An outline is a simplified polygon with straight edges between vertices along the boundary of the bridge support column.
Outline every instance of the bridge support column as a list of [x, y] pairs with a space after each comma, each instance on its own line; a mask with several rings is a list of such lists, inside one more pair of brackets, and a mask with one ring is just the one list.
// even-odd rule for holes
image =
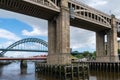
[[105, 41], [104, 37], [105, 35], [103, 31], [99, 31], [101, 32], [96, 32], [96, 61], [101, 61], [99, 62], [104, 61], [103, 57], [105, 54], [105, 43], [104, 39]]
[[67, 0], [61, 0], [61, 11], [59, 15], [60, 16], [57, 16], [55, 21], [49, 21], [48, 24], [49, 24], [48, 31], [48, 54], [47, 63], [50, 64], [71, 64], [70, 53], [70, 38], [69, 40], [70, 36], [69, 38], [70, 34], [70, 26], [69, 13], [68, 4]]
[[20, 64], [20, 68], [21, 74], [26, 74], [27, 72], [27, 61], [23, 60], [21, 60]]
[[23, 68], [27, 68], [27, 61], [23, 60], [21, 60], [20, 65], [21, 70]]
[[111, 27], [112, 27], [110, 31], [109, 29], [109, 32], [107, 34], [107, 42], [108, 40], [107, 45], [107, 50], [109, 58], [109, 61], [114, 62], [119, 61], [118, 54], [118, 49], [117, 36], [117, 28], [116, 19], [114, 15], [112, 15], [111, 18], [112, 18], [111, 21]]
[[[118, 54], [118, 50], [117, 35], [117, 30], [116, 19], [114, 15], [112, 15], [111, 18], [112, 18], [111, 21], [111, 29], [109, 30], [107, 30], [107, 42], [105, 43], [104, 38], [104, 32], [106, 31], [102, 32], [96, 32], [96, 60], [102, 62], [102, 61], [105, 62], [114, 62], [119, 61]], [[105, 52], [105, 45], [106, 44], [107, 44], [107, 48]]]

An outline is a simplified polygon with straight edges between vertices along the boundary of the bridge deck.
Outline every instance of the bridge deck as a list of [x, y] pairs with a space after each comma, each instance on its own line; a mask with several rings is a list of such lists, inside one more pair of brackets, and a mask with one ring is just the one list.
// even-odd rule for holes
[[50, 9], [51, 8], [40, 4], [38, 5], [28, 2], [27, 2], [23, 0], [0, 0], [0, 8], [3, 9], [15, 12], [20, 13], [31, 16], [35, 17], [49, 20], [50, 19], [54, 17], [52, 16], [55, 16], [59, 11], [58, 9], [58, 11], [55, 9], [56, 10]]
[[24, 49], [2, 49], [1, 47], [0, 51], [19, 51], [32, 52], [48, 52], [48, 50], [36, 50]]
[[[3, 9], [13, 11], [19, 13], [20, 13], [31, 16], [44, 19], [49, 20], [57, 19], [56, 18], [58, 15], [59, 17], [60, 9], [60, 0], [0, 0], [0, 8]], [[68, 6], [70, 11], [70, 7], [74, 8], [74, 13], [75, 19], [70, 21], [70, 25], [73, 26], [89, 30], [96, 31], [100, 31], [108, 29], [112, 28], [111, 27], [111, 16], [104, 13], [88, 6], [82, 3], [80, 3], [75, 0], [68, 0]], [[117, 22], [120, 26], [120, 20], [117, 19], [116, 23]]]

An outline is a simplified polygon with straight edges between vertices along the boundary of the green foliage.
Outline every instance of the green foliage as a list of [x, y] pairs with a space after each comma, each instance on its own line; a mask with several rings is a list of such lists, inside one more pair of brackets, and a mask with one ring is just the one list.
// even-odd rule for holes
[[84, 57], [88, 57], [90, 53], [89, 51], [85, 51], [82, 53]]
[[94, 59], [96, 59], [96, 51], [94, 51], [92, 57]]
[[86, 59], [90, 60], [93, 59], [91, 60], [96, 59], [96, 51], [95, 51], [92, 53], [88, 51], [84, 51], [83, 53], [77, 52], [79, 51], [75, 51], [73, 52], [77, 54], [73, 55], [75, 54], [72, 55], [80, 59], [84, 58], [88, 58]]
[[120, 54], [120, 49], [118, 49], [118, 54]]
[[83, 56], [82, 54], [78, 54], [74, 56], [78, 58], [80, 59], [84, 57]]

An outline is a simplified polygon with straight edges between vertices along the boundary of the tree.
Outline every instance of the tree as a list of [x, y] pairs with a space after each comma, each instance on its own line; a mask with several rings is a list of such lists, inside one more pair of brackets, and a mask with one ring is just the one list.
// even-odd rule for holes
[[120, 54], [120, 49], [118, 49], [118, 54]]
[[84, 57], [88, 57], [90, 53], [88, 52], [90, 51], [84, 51], [83, 54]]
[[96, 59], [96, 51], [94, 51], [93, 54], [92, 58], [95, 59]]
[[78, 54], [74, 56], [78, 58], [80, 59], [84, 57], [83, 56], [82, 54]]
[[74, 56], [80, 59], [85, 58], [89, 59], [87, 60], [96, 59], [96, 51], [95, 51], [92, 53], [88, 51], [84, 51], [83, 53], [80, 53], [77, 51], [72, 52], [77, 55], [75, 55], [71, 54]]

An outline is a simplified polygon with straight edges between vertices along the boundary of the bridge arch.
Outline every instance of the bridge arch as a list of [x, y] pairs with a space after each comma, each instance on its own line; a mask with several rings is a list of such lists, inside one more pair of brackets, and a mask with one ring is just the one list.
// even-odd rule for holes
[[[89, 10], [84, 10], [78, 9], [74, 11], [75, 14], [79, 12], [83, 12], [88, 14], [91, 13], [89, 14], [94, 14], [96, 16], [101, 20], [108, 26], [111, 27], [110, 23], [104, 18], [100, 15], [99, 14]], [[91, 17], [92, 17], [92, 16], [91, 15]]]
[[[41, 39], [35, 38], [27, 38], [17, 41], [6, 48], [7, 49], [12, 49], [18, 45], [29, 42], [32, 42], [40, 44], [46, 47], [48, 47], [48, 43], [45, 41]], [[2, 51], [0, 54], [0, 55], [4, 55], [7, 51]]]

